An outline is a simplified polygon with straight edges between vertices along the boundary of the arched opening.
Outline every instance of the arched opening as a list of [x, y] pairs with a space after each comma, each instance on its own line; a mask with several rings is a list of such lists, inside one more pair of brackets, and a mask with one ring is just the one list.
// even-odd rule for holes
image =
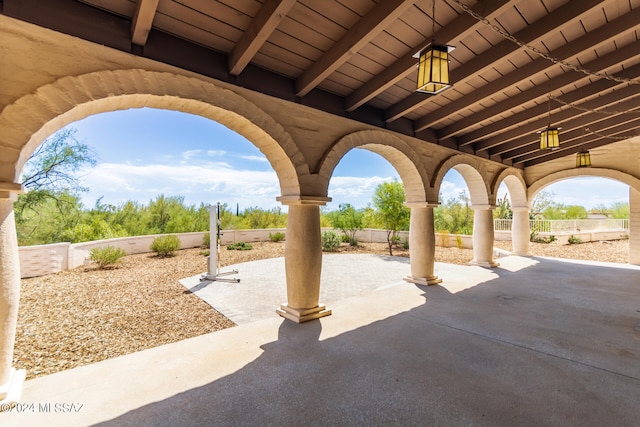
[[[207, 263], [201, 247], [173, 258], [159, 259], [146, 254], [134, 255], [119, 268], [105, 271], [84, 267], [62, 274], [23, 281], [15, 352], [16, 368], [26, 368], [30, 378], [215, 331], [233, 324], [182, 286], [177, 280], [207, 272]], [[125, 212], [121, 209], [149, 204], [163, 194], [168, 201], [177, 196], [186, 209], [167, 212], [170, 220], [192, 221], [193, 217], [173, 218], [173, 214], [182, 215], [214, 202], [250, 207], [265, 203], [275, 206], [280, 186], [277, 177], [265, 155], [246, 138], [210, 119], [174, 111], [143, 108], [101, 113], [67, 125], [78, 130], [75, 137], [96, 151], [98, 162], [94, 169], [78, 171], [88, 192], [82, 193], [84, 209], [90, 210], [91, 219], [126, 220], [125, 215], [154, 215], [148, 208]], [[139, 216], [136, 222], [140, 225], [149, 218]], [[174, 229], [159, 232], [200, 231]], [[202, 236], [197, 236], [196, 246], [202, 242]], [[209, 218], [206, 210], [206, 226]]]

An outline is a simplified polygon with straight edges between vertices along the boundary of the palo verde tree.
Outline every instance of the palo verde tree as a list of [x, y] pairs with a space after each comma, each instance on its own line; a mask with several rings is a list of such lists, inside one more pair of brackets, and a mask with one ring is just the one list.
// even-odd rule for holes
[[[15, 205], [16, 221], [19, 241], [24, 244], [32, 240], [29, 236], [44, 234], [37, 239], [57, 239], [58, 237], [51, 236], [47, 238], [46, 234], [55, 234], [63, 229], [74, 226], [80, 216], [81, 206], [77, 194], [87, 189], [82, 186], [78, 172], [88, 166], [96, 165], [95, 153], [85, 144], [78, 141], [75, 136], [76, 130], [72, 128], [65, 128], [46, 139], [29, 158], [25, 165], [22, 177], [22, 183], [27, 190], [26, 194], [20, 195]], [[22, 227], [28, 219], [29, 227]], [[50, 228], [47, 232], [42, 228]], [[44, 225], [49, 222], [50, 227]]]
[[382, 183], [375, 190], [373, 198], [373, 204], [379, 224], [387, 231], [387, 241], [390, 255], [393, 255], [393, 245], [398, 242], [398, 231], [409, 229], [410, 213], [410, 209], [405, 206], [405, 193], [402, 183], [395, 181]]

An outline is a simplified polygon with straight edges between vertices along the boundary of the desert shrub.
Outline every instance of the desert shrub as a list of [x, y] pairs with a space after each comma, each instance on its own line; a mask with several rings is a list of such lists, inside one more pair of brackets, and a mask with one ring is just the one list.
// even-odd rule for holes
[[462, 238], [460, 235], [456, 235], [456, 247], [459, 249], [463, 249], [464, 247], [464, 243]]
[[573, 235], [571, 235], [568, 239], [568, 243], [571, 244], [577, 244], [582, 243], [582, 242], [581, 238], [577, 237]]
[[206, 257], [210, 256], [210, 249], [207, 249], [202, 251], [201, 250], [200, 255], [202, 255]]
[[238, 242], [236, 243], [227, 245], [227, 250], [252, 250], [253, 248], [251, 244], [244, 242]]
[[440, 231], [439, 233], [440, 237], [440, 241], [441, 247], [445, 247], [446, 248], [450, 246], [450, 234], [449, 232], [445, 230], [446, 231]]
[[547, 237], [539, 237], [536, 233], [536, 236], [530, 241], [537, 243], [545, 243], [547, 244], [552, 243], [558, 239], [553, 235], [551, 235]]
[[409, 248], [409, 240], [405, 240], [403, 243], [403, 249], [405, 250], [409, 250], [410, 246]]
[[321, 236], [322, 245], [323, 251], [330, 252], [335, 252], [339, 247], [341, 242], [338, 234], [332, 231], [324, 231]]
[[275, 233], [271, 233], [270, 232], [269, 237], [272, 242], [279, 242], [285, 240], [285, 233], [281, 232], [276, 232]]
[[209, 234], [208, 232], [204, 234], [202, 244], [203, 247], [210, 247], [210, 232]]
[[174, 235], [169, 235], [165, 236], [161, 236], [154, 239], [150, 247], [151, 250], [157, 255], [161, 257], [167, 257], [174, 256], [176, 251], [180, 249], [180, 241], [178, 237]]
[[119, 262], [121, 258], [125, 256], [126, 252], [120, 248], [116, 248], [112, 246], [106, 246], [91, 249], [89, 258], [98, 265], [98, 269], [104, 269], [113, 266]]

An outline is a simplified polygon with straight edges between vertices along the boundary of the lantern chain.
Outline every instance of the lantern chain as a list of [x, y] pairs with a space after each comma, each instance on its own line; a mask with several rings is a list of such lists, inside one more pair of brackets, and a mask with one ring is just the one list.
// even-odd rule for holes
[[461, 0], [450, 0], [459, 6], [467, 13], [480, 22], [488, 26], [506, 39], [511, 41], [521, 47], [526, 49], [543, 58], [548, 60], [553, 63], [563, 66], [572, 70], [583, 74], [621, 83], [640, 84], [640, 80], [635, 80], [617, 77], [604, 73], [591, 71], [583, 67], [572, 64], [554, 57], [546, 53], [535, 47], [520, 41], [514, 36], [506, 30], [492, 23], [485, 17], [472, 10], [470, 7], [461, 2]]
[[599, 114], [608, 115], [634, 114], [640, 114], [640, 111], [634, 110], [622, 110], [624, 111], [616, 110], [595, 110], [583, 107], [564, 101], [557, 97], [551, 96], [551, 99], [563, 105], [576, 109], [580, 111]]

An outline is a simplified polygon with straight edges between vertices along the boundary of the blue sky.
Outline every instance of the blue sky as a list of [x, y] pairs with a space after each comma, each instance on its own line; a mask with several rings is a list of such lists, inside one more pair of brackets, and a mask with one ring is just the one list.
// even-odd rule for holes
[[[172, 111], [149, 109], [133, 109], [95, 115], [69, 125], [77, 130], [76, 138], [96, 151], [98, 163], [94, 168], [83, 171], [83, 182], [90, 190], [81, 196], [85, 207], [92, 207], [100, 196], [103, 202], [118, 205], [130, 199], [145, 203], [159, 195], [183, 195], [187, 204], [193, 204], [222, 202], [234, 207], [238, 203], [241, 209], [256, 206], [267, 208], [282, 206], [274, 199], [280, 194], [276, 175], [263, 154], [251, 143], [241, 136], [216, 122], [197, 116]], [[356, 149], [349, 152], [337, 166], [330, 184], [329, 195], [333, 200], [326, 208], [335, 210], [340, 203], [350, 203], [360, 209], [370, 203], [373, 192], [379, 183], [400, 178], [394, 168], [383, 157], [365, 150]], [[628, 201], [628, 186], [614, 181], [597, 178], [580, 178], [560, 182], [549, 187], [557, 201], [567, 204], [579, 204], [588, 208], [601, 204], [607, 206], [617, 201]], [[466, 185], [460, 176], [454, 171], [447, 175], [441, 189], [443, 200], [448, 200], [466, 190]]]

